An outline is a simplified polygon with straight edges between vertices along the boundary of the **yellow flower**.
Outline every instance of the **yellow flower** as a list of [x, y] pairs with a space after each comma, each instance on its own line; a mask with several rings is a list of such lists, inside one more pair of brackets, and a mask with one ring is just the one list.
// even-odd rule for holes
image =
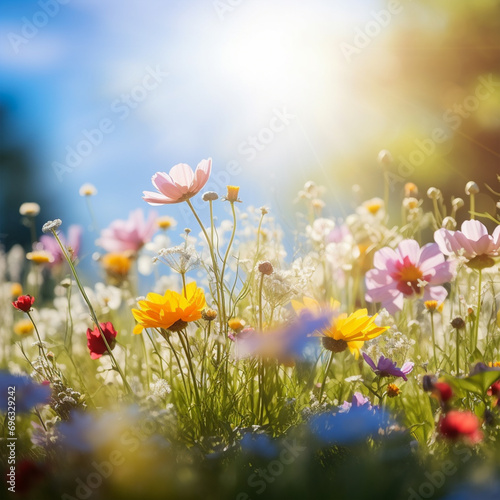
[[188, 322], [195, 321], [201, 318], [203, 309], [206, 307], [205, 295], [202, 289], [197, 287], [196, 282], [191, 282], [186, 287], [186, 297], [182, 294], [168, 290], [163, 296], [155, 293], [149, 293], [145, 299], [138, 302], [140, 309], [131, 309], [134, 317], [138, 323], [133, 330], [134, 334], [140, 334], [144, 328], [158, 328], [173, 331], [178, 331], [186, 327]]
[[[338, 314], [333, 318], [331, 326], [323, 331], [319, 334], [322, 338], [322, 343], [324, 348], [333, 352], [342, 352], [348, 348], [357, 360], [361, 349], [365, 341], [372, 339], [376, 337], [388, 329], [388, 327], [379, 327], [374, 322], [377, 315], [371, 317], [367, 315], [367, 309], [361, 309], [348, 316], [346, 313]], [[314, 312], [319, 312], [324, 308], [316, 300], [309, 297], [303, 297], [302, 302], [292, 300], [291, 302], [294, 309], [298, 314], [304, 309]], [[328, 308], [335, 313], [340, 308], [340, 303], [331, 299]]]
[[27, 336], [33, 333], [34, 329], [34, 327], [30, 319], [24, 319], [15, 323], [13, 328], [15, 333], [20, 336]]
[[400, 390], [398, 386], [394, 384], [390, 383], [387, 387], [387, 396], [391, 398], [397, 397], [400, 393]]
[[11, 296], [14, 298], [16, 298], [23, 294], [23, 291], [22, 286], [20, 283], [14, 282], [12, 283], [11, 284]]
[[424, 304], [425, 306], [428, 311], [433, 312], [437, 309], [438, 309], [438, 302], [435, 300], [427, 300], [429, 301], [425, 301]]
[[330, 327], [321, 332], [322, 342], [324, 348], [333, 352], [342, 352], [348, 348], [357, 360], [361, 349], [365, 341], [375, 338], [388, 329], [388, 327], [379, 327], [374, 322], [377, 315], [371, 317], [367, 315], [367, 309], [360, 309], [349, 315], [344, 313], [334, 318]]
[[241, 202], [238, 197], [239, 191], [239, 186], [227, 186], [227, 194], [225, 198], [226, 200], [231, 202], [232, 203], [237, 202]]
[[102, 263], [103, 267], [109, 276], [116, 278], [125, 278], [130, 270], [131, 264], [131, 260], [129, 256], [125, 254], [119, 253], [107, 253], [102, 258]]
[[166, 216], [162, 216], [157, 218], [156, 222], [159, 228], [163, 230], [166, 230], [176, 225], [176, 221], [172, 217]]
[[26, 258], [36, 264], [43, 264], [50, 263], [54, 260], [52, 255], [46, 251], [42, 250], [40, 250], [36, 251], [30, 252], [26, 254]]
[[239, 318], [234, 317], [236, 318], [231, 318], [228, 322], [228, 324], [229, 328], [237, 333], [239, 333], [245, 326], [245, 321]]

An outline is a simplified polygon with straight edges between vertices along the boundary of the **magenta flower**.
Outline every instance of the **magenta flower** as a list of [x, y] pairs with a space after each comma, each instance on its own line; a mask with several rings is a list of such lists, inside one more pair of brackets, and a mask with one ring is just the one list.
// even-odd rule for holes
[[188, 200], [199, 192], [204, 187], [208, 180], [211, 172], [212, 161], [210, 157], [201, 161], [194, 172], [190, 166], [186, 164], [178, 164], [171, 168], [169, 174], [162, 172], [155, 173], [152, 177], [152, 183], [158, 192], [144, 191], [143, 199], [151, 205], [171, 204], [178, 203]]
[[443, 228], [438, 230], [434, 233], [434, 238], [442, 253], [449, 255], [461, 256], [465, 258], [470, 266], [479, 268], [490, 267], [495, 264], [491, 257], [496, 257], [500, 255], [500, 226], [497, 226], [492, 235], [489, 235], [486, 227], [481, 222], [474, 220], [470, 220], [462, 222], [461, 231], [451, 231]]
[[[80, 248], [82, 232], [82, 227], [78, 225], [72, 225], [68, 228], [67, 239], [62, 232], [58, 232], [58, 236], [63, 246], [67, 249], [72, 260], [74, 261], [78, 256]], [[65, 258], [59, 245], [53, 235], [49, 234], [40, 236], [40, 243], [38, 246], [52, 255], [53, 260], [50, 264], [51, 266], [59, 264], [65, 261]]]
[[400, 242], [396, 250], [386, 247], [377, 251], [374, 256], [374, 268], [366, 273], [366, 299], [370, 302], [381, 302], [388, 312], [392, 314], [402, 309], [404, 297], [416, 297], [425, 300], [435, 300], [442, 303], [447, 295], [445, 288], [440, 285], [449, 281], [453, 278], [453, 271], [452, 264], [445, 259], [436, 243], [431, 243], [420, 248], [416, 241], [408, 239]]
[[388, 376], [401, 377], [406, 381], [407, 379], [406, 375], [408, 375], [413, 369], [415, 363], [409, 362], [405, 362], [401, 368], [398, 368], [395, 362], [390, 359], [385, 357], [381, 355], [377, 363], [377, 364], [365, 353], [363, 353], [363, 357], [367, 363], [378, 376], [383, 377], [390, 377]]
[[128, 220], [116, 220], [111, 223], [109, 227], [101, 231], [101, 236], [95, 243], [109, 252], [128, 252], [126, 251], [136, 252], [149, 242], [157, 229], [156, 220], [158, 215], [154, 212], [151, 212], [146, 220], [142, 209], [138, 209], [130, 213]]

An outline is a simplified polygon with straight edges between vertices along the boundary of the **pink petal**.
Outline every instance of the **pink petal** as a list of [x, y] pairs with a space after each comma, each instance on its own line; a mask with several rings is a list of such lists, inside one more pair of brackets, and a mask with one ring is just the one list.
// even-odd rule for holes
[[189, 165], [182, 163], [178, 164], [171, 168], [169, 174], [172, 180], [180, 191], [185, 194], [191, 191], [192, 186], [194, 179], [194, 175], [193, 171]]
[[444, 262], [444, 257], [442, 253], [438, 244], [434, 243], [430, 243], [425, 245], [424, 245], [420, 251], [419, 262], [419, 266], [418, 266], [424, 275], [436, 266]]
[[387, 270], [387, 264], [392, 261], [393, 262], [399, 260], [397, 253], [389, 247], [385, 247], [375, 252], [374, 257], [374, 267], [380, 270]]
[[157, 206], [157, 205], [178, 203], [178, 199], [172, 199], [162, 194], [148, 191], [143, 191], [143, 199], [151, 205]]
[[192, 188], [194, 194], [198, 193], [205, 185], [210, 177], [212, 164], [212, 160], [210, 157], [208, 160], [204, 159], [198, 164], [195, 173], [195, 179]]
[[184, 193], [174, 182], [169, 175], [163, 172], [158, 172], [152, 176], [152, 182], [155, 188], [161, 193], [170, 199], [177, 199], [181, 198]]
[[416, 264], [418, 263], [418, 259], [420, 250], [420, 247], [417, 241], [411, 239], [407, 239], [400, 242], [398, 246], [397, 251], [403, 260], [406, 255], [408, 257], [411, 263]]
[[446, 298], [448, 294], [445, 288], [441, 286], [426, 286], [424, 288], [423, 301], [432, 300], [436, 300], [439, 304], [443, 302]]
[[474, 241], [478, 241], [482, 236], [488, 235], [487, 228], [480, 222], [476, 220], [463, 221], [461, 228], [461, 231], [467, 239]]

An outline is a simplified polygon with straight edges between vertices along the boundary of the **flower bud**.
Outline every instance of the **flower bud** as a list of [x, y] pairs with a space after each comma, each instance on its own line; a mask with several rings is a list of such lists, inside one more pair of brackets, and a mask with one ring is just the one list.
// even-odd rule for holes
[[216, 319], [217, 315], [217, 311], [213, 309], [209, 308], [208, 308], [202, 311], [202, 318], [207, 321], [212, 321]]
[[38, 215], [40, 211], [40, 207], [39, 204], [32, 202], [26, 202], [21, 205], [19, 209], [19, 213], [24, 216], [29, 216], [34, 217]]
[[456, 329], [461, 329], [465, 328], [466, 325], [464, 320], [460, 317], [455, 317], [451, 322], [451, 326]]
[[230, 202], [232, 203], [236, 202], [240, 202], [242, 201], [238, 198], [239, 190], [239, 186], [227, 186], [227, 194], [225, 198], [225, 200]]
[[214, 201], [218, 199], [218, 195], [216, 192], [212, 191], [207, 191], [209, 192], [205, 192], [202, 196], [202, 200], [205, 201]]
[[428, 199], [429, 198], [435, 200], [442, 198], [442, 194], [440, 190], [438, 188], [434, 187], [430, 187], [427, 192]]
[[274, 269], [272, 263], [268, 261], [262, 261], [258, 263], [258, 271], [265, 275], [270, 275], [273, 273]]
[[442, 222], [442, 227], [449, 230], [453, 230], [457, 227], [457, 223], [455, 219], [452, 217], [448, 216], [444, 218]]
[[469, 181], [466, 185], [465, 189], [465, 193], [468, 195], [473, 195], [479, 193], [479, 186], [473, 181]]
[[394, 161], [391, 153], [387, 150], [384, 149], [380, 151], [378, 155], [377, 160], [379, 164], [385, 167], [390, 166], [393, 162]]

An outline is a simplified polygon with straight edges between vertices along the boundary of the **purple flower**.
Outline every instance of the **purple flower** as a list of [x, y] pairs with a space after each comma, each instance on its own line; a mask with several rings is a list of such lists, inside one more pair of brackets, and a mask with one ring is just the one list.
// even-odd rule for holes
[[447, 295], [446, 289], [442, 286], [437, 286], [450, 281], [453, 277], [453, 268], [451, 263], [447, 261], [436, 243], [432, 243], [425, 245], [421, 248], [415, 240], [407, 239], [400, 242], [395, 251], [387, 246], [377, 251], [374, 256], [374, 267], [366, 275], [366, 300], [370, 302], [381, 302], [388, 312], [392, 314], [402, 309], [404, 297], [416, 297], [425, 300], [435, 300], [439, 303], [443, 302]]
[[23, 375], [14, 375], [2, 370], [0, 373], [0, 411], [7, 412], [8, 406], [9, 396], [16, 399], [9, 399], [15, 402], [15, 410], [19, 413], [25, 413], [31, 411], [31, 409], [40, 404], [45, 404], [49, 402], [51, 394], [51, 389], [47, 382], [46, 384], [40, 384], [33, 381], [30, 377]]
[[378, 376], [383, 377], [393, 376], [396, 377], [402, 377], [406, 382], [407, 378], [406, 376], [413, 370], [414, 363], [410, 362], [405, 362], [401, 368], [398, 368], [395, 362], [390, 359], [385, 357], [382, 355], [379, 359], [377, 364], [365, 353], [363, 353], [363, 357], [367, 363]]

